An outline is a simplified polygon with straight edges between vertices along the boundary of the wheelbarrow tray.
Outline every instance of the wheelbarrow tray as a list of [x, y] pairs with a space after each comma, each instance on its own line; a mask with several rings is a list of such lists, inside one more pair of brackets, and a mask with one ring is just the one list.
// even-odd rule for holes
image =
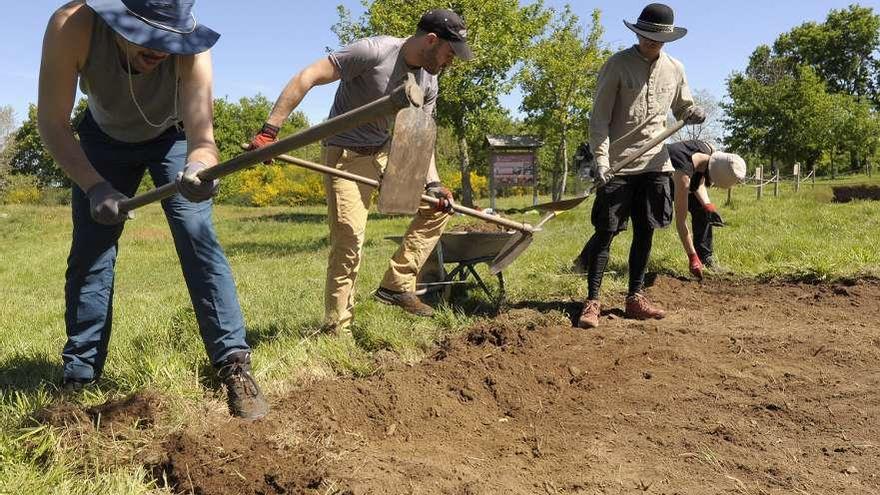
[[[444, 232], [439, 241], [444, 263], [458, 263], [479, 260], [486, 260], [490, 261], [498, 255], [506, 244], [516, 234], [515, 230], [507, 232]], [[402, 236], [389, 236], [388, 239], [400, 244], [403, 238]], [[432, 257], [436, 256], [436, 250], [432, 253]]]

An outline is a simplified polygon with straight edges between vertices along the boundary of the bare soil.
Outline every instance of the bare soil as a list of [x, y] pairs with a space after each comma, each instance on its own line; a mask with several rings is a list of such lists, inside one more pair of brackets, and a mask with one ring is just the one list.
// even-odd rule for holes
[[833, 202], [842, 203], [850, 202], [854, 200], [880, 200], [880, 186], [856, 185], [858, 186], [839, 186], [833, 187]]
[[487, 233], [504, 232], [507, 230], [505, 227], [495, 223], [485, 222], [471, 222], [453, 226], [448, 230], [451, 232], [474, 232]]
[[441, 344], [431, 356], [415, 366], [385, 360], [380, 372], [371, 377], [318, 381], [274, 400], [268, 418], [250, 423], [232, 419], [207, 421], [166, 438], [164, 459], [154, 467], [155, 477], [178, 493], [211, 494], [706, 494], [880, 494], [880, 281], [865, 281], [828, 285], [710, 281], [703, 284], [661, 277], [648, 293], [671, 312], [665, 320], [645, 322], [623, 319], [618, 298], [610, 298], [599, 329], [591, 331], [572, 329], [569, 319], [581, 309], [579, 303], [528, 303]]

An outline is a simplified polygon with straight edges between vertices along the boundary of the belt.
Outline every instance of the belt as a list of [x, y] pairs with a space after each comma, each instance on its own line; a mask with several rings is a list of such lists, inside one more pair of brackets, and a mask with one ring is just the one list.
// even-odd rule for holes
[[384, 143], [380, 145], [370, 146], [341, 146], [345, 149], [351, 151], [360, 155], [375, 155], [382, 151], [385, 147]]

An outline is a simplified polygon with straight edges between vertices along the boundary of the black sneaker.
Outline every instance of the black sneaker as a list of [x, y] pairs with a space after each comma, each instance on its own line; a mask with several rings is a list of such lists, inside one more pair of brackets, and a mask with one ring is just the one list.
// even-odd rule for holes
[[230, 411], [233, 416], [248, 420], [254, 420], [262, 418], [268, 413], [269, 406], [264, 397], [251, 372], [250, 359], [250, 352], [240, 351], [230, 355], [223, 366], [219, 368], [218, 375], [226, 386]]

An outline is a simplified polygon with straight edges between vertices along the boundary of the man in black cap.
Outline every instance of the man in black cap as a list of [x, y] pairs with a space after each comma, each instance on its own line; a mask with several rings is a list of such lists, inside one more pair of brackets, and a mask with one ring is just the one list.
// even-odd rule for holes
[[[286, 85], [262, 129], [250, 142], [253, 149], [275, 142], [279, 128], [313, 86], [340, 81], [329, 117], [334, 117], [387, 95], [412, 72], [425, 95], [423, 110], [433, 115], [438, 94], [438, 75], [457, 57], [469, 61], [473, 56], [466, 40], [467, 32], [462, 19], [451, 10], [437, 9], [426, 12], [421, 18], [414, 35], [407, 38], [377, 36], [359, 40], [315, 62], [298, 73]], [[347, 332], [353, 317], [354, 287], [360, 263], [368, 212], [374, 188], [338, 178], [327, 177], [324, 184], [327, 197], [331, 243], [325, 289], [325, 329], [334, 332]], [[416, 275], [437, 242], [449, 217], [447, 213], [452, 201], [452, 193], [441, 184], [432, 158], [425, 191], [442, 200], [440, 208], [423, 205], [413, 219], [375, 295], [380, 301], [398, 306], [413, 314], [430, 317], [434, 310], [415, 295]], [[328, 166], [378, 180], [387, 162], [391, 118], [383, 118], [326, 139], [323, 144], [323, 162]]]
[[688, 31], [674, 25], [674, 16], [671, 7], [655, 3], [645, 7], [636, 23], [623, 22], [638, 36], [638, 44], [615, 54], [605, 63], [599, 75], [590, 124], [590, 144], [595, 156], [596, 176], [600, 186], [592, 211], [592, 223], [596, 230], [586, 245], [583, 253], [588, 275], [588, 296], [577, 325], [583, 328], [597, 328], [600, 311], [599, 293], [613, 238], [626, 228], [630, 216], [633, 222], [633, 238], [629, 258], [629, 287], [625, 308], [626, 316], [637, 319], [664, 318], [665, 312], [651, 303], [643, 293], [644, 277], [651, 249], [654, 230], [668, 226], [672, 218], [672, 201], [668, 179], [673, 169], [665, 145], [660, 145], [645, 153], [626, 168], [610, 176], [610, 165], [632, 154], [665, 129], [670, 109], [677, 119], [685, 119], [688, 124], [699, 124], [705, 120], [705, 112], [695, 105], [687, 84], [682, 64], [662, 51], [664, 44], [682, 38]]
[[[106, 361], [112, 322], [115, 266], [120, 236], [127, 216], [119, 201], [134, 195], [147, 169], [157, 187], [176, 181], [180, 194], [162, 201], [200, 331], [208, 356], [226, 385], [232, 414], [254, 420], [267, 414], [267, 404], [251, 372], [251, 350], [245, 339], [245, 328], [231, 270], [213, 228], [211, 198], [217, 190], [216, 181], [202, 183], [195, 174], [218, 163], [218, 152], [213, 135], [212, 65], [210, 51], [220, 35], [195, 20], [192, 0], [85, 0], [66, 3], [51, 16], [44, 38], [39, 84], [38, 120], [41, 137], [50, 153], [74, 184], [72, 194], [73, 239], [68, 260], [65, 289], [67, 342], [62, 352], [64, 390], [75, 391], [100, 378]], [[78, 140], [69, 123], [78, 81], [88, 100], [88, 109], [76, 128]]]

